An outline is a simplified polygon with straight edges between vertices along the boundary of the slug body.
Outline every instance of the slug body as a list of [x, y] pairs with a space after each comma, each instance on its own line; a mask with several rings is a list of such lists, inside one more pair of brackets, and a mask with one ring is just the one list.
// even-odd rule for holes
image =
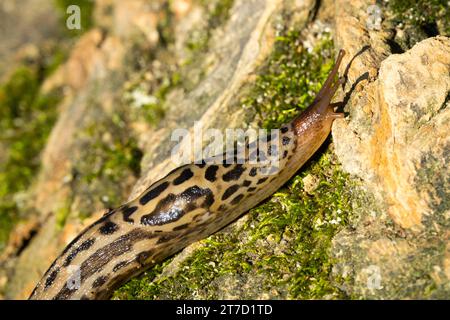
[[[281, 127], [277, 135], [268, 137], [265, 147], [250, 143], [245, 146], [245, 161], [231, 164], [227, 161], [219, 164], [205, 161], [199, 164], [190, 164], [179, 167], [160, 180], [154, 183], [137, 198], [108, 213], [87, 228], [70, 243], [50, 267], [31, 295], [30, 299], [104, 299], [110, 297], [114, 290], [123, 283], [190, 244], [207, 236], [222, 228], [275, 192], [314, 154], [330, 133], [333, 120], [343, 115], [334, 111], [330, 102], [341, 82], [335, 80], [344, 53], [341, 49], [334, 67], [312, 105], [290, 123]], [[247, 161], [253, 153], [259, 159], [274, 153], [279, 156], [277, 165], [256, 163], [252, 164]], [[275, 144], [279, 146], [275, 153], [270, 147]], [[236, 154], [229, 156], [236, 160]]]

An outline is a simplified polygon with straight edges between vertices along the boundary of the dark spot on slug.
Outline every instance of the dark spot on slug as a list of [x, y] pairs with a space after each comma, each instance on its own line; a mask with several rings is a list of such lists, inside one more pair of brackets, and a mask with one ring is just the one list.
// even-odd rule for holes
[[197, 186], [193, 186], [188, 188], [179, 195], [180, 198], [186, 199], [187, 202], [196, 200], [196, 199], [212, 194], [211, 190], [208, 188], [204, 188], [204, 189]]
[[[182, 217], [186, 213], [186, 209], [193, 209], [196, 201], [201, 198], [205, 198], [204, 202], [200, 205], [203, 207], [209, 207], [214, 201], [214, 197], [212, 191], [208, 188], [203, 189], [197, 186], [191, 186], [178, 195], [170, 194], [159, 201], [154, 210], [150, 213], [141, 217], [141, 223], [145, 225], [162, 225], [176, 221]], [[188, 206], [184, 206], [174, 205], [177, 199], [184, 203], [189, 204]]]
[[106, 283], [106, 282], [108, 278], [107, 276], [100, 276], [96, 279], [95, 279], [92, 285], [93, 288], [97, 288], [101, 286]]
[[214, 196], [212, 192], [208, 193], [207, 192], [205, 200], [202, 204], [201, 207], [204, 208], [209, 208], [214, 202]]
[[190, 224], [188, 223], [184, 223], [186, 224], [183, 224], [173, 228], [173, 232], [174, 231], [182, 230], [188, 228]]
[[198, 206], [196, 202], [190, 202], [185, 205], [184, 210], [186, 213], [190, 212], [198, 208]]
[[256, 176], [257, 172], [257, 168], [255, 167], [254, 167], [250, 170], [249, 175], [253, 177], [254, 176]]
[[209, 181], [214, 182], [216, 179], [216, 174], [219, 167], [216, 165], [210, 165], [206, 170], [205, 174], [205, 178]]
[[143, 205], [147, 204], [149, 201], [157, 197], [169, 186], [169, 182], [165, 181], [165, 182], [152, 189], [139, 199], [140, 204]]
[[289, 137], [285, 136], [282, 138], [282, 142], [283, 146], [286, 146], [291, 140]]
[[79, 252], [87, 250], [94, 244], [95, 240], [96, 239], [92, 238], [85, 241], [78, 247], [71, 252], [67, 257], [63, 265], [63, 266], [67, 267], [73, 260], [77, 255]]
[[242, 199], [244, 196], [244, 194], [240, 194], [236, 196], [231, 202], [231, 204], [235, 205], [239, 203]]
[[206, 164], [205, 160], [202, 160], [201, 163], [196, 164], [197, 167], [202, 168], [206, 166]]
[[234, 168], [226, 173], [222, 176], [222, 179], [227, 182], [234, 180], [238, 180], [242, 174], [245, 170], [245, 166], [244, 168], [242, 164], [237, 164]]
[[76, 286], [74, 285], [70, 285], [67, 283], [65, 283], [62, 289], [59, 291], [57, 295], [53, 297], [53, 300], [66, 300], [70, 298], [72, 294], [78, 290]]
[[130, 223], [134, 223], [134, 220], [129, 217], [139, 208], [136, 206], [131, 206], [133, 207], [124, 206], [126, 207], [122, 208], [123, 220]]
[[247, 189], [248, 192], [252, 192], [256, 190], [258, 188], [254, 187], [251, 187]]
[[260, 184], [265, 182], [268, 178], [269, 177], [265, 177], [260, 179], [257, 181], [257, 184]]
[[173, 184], [175, 185], [179, 185], [193, 177], [193, 172], [190, 170], [192, 169], [186, 168], [188, 169], [184, 169], [179, 176], [175, 179], [174, 178]]
[[161, 236], [156, 243], [157, 244], [159, 244], [167, 242], [177, 237], [177, 234], [175, 233], [171, 234], [169, 234]]
[[108, 221], [103, 224], [103, 225], [99, 230], [101, 234], [105, 235], [109, 235], [113, 233], [119, 229], [118, 225], [110, 221]]
[[[62, 255], [66, 254], [75, 244], [76, 243], [81, 239], [84, 234], [85, 233], [80, 233], [66, 246], [61, 254]], [[86, 231], [93, 227], [95, 224], [95, 223], [88, 227]], [[56, 262], [56, 259], [50, 267], [50, 270], [53, 267]]]
[[58, 266], [47, 278], [45, 282], [45, 288], [43, 289], [46, 289], [52, 285], [58, 274], [60, 270], [60, 269]]
[[113, 272], [116, 272], [129, 264], [131, 262], [126, 261], [122, 261], [118, 263], [113, 267]]
[[287, 126], [282, 126], [284, 127], [281, 127], [280, 131], [282, 132], [280, 133], [284, 133], [283, 134], [287, 132], [289, 130]]
[[228, 208], [227, 205], [223, 204], [221, 204], [218, 209], [218, 211], [224, 211]]
[[177, 220], [182, 212], [182, 209], [178, 207], [174, 207], [173, 204], [176, 199], [176, 197], [172, 192], [164, 198], [160, 200], [157, 204], [155, 208], [150, 214], [144, 215], [141, 218], [141, 224], [148, 225], [161, 225], [167, 223], [171, 221]]
[[234, 184], [226, 189], [222, 197], [222, 200], [226, 200], [228, 198], [239, 189], [239, 185], [238, 184]]
[[136, 257], [136, 261], [143, 266], [144, 266], [148, 258], [153, 254], [153, 250], [148, 250], [146, 251], [140, 252]]
[[204, 218], [204, 214], [203, 212], [201, 213], [195, 214], [193, 218], [192, 217], [192, 221], [198, 222], [198, 221], [202, 219], [203, 216]]
[[245, 187], [247, 187], [251, 185], [251, 181], [247, 180], [244, 180], [243, 185]]
[[286, 158], [288, 154], [288, 152], [286, 149], [283, 154], [283, 158]]

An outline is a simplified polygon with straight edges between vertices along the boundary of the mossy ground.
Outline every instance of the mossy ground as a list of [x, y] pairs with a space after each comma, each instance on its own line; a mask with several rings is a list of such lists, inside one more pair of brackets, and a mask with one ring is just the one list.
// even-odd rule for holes
[[175, 58], [173, 14], [169, 4], [163, 7], [161, 19], [158, 24], [158, 30], [160, 37], [160, 45], [149, 54], [141, 49], [136, 47], [136, 53], [132, 58], [137, 67], [134, 71], [139, 75], [127, 84], [124, 94], [125, 103], [135, 106], [137, 110], [132, 117], [135, 122], [144, 119], [151, 125], [157, 125], [164, 117], [166, 109], [165, 103], [168, 95], [173, 89], [180, 88], [187, 91], [195, 87], [204, 75], [203, 69], [204, 57], [207, 52], [212, 35], [216, 28], [220, 27], [229, 17], [234, 0], [215, 0], [211, 1], [197, 0], [193, 3], [204, 9], [204, 24], [190, 30], [184, 45], [188, 55], [181, 62]]
[[[77, 217], [82, 219], [90, 216], [93, 212], [93, 208], [102, 209], [117, 207], [126, 200], [126, 196], [140, 174], [140, 162], [143, 154], [138, 146], [136, 138], [130, 129], [125, 105], [116, 108], [112, 114], [99, 112], [96, 117], [91, 117], [77, 136], [77, 153], [72, 160], [73, 164], [72, 171], [71, 191], [73, 207], [71, 211], [77, 212]], [[100, 106], [95, 110], [101, 110]]]
[[[4, 83], [0, 84], [0, 238], [0, 252], [6, 244], [11, 230], [18, 221], [26, 217], [28, 210], [26, 203], [26, 193], [32, 184], [40, 166], [40, 155], [58, 115], [57, 107], [62, 98], [62, 93], [59, 89], [43, 95], [41, 91], [41, 85], [65, 60], [67, 56], [67, 48], [66, 43], [67, 37], [78, 36], [92, 26], [92, 14], [94, 2], [89, 0], [68, 1], [64, 0], [54, 0], [55, 8], [61, 11], [61, 25], [63, 30], [67, 30], [66, 37], [62, 36], [57, 46], [51, 38], [44, 48], [39, 48], [39, 56], [30, 60], [23, 60]], [[67, 16], [66, 9], [71, 4], [80, 5], [82, 30], [69, 31], [65, 26]]]
[[[74, 149], [79, 151], [73, 153], [71, 175], [68, 182], [71, 189], [70, 196], [56, 213], [58, 227], [63, 227], [68, 217], [71, 216], [76, 219], [83, 219], [91, 216], [97, 210], [117, 207], [126, 199], [126, 195], [140, 173], [140, 164], [142, 153], [137, 144], [137, 140], [130, 130], [127, 122], [128, 118], [124, 109], [119, 107], [111, 114], [98, 112], [96, 117], [89, 117], [92, 119], [84, 124], [84, 128], [77, 134], [77, 145]], [[100, 106], [92, 110], [101, 110]]]
[[59, 92], [53, 92], [45, 95], [40, 93], [40, 86], [44, 78], [55, 69], [55, 65], [60, 61], [59, 56], [40, 63], [29, 65], [24, 64], [16, 69], [7, 81], [0, 86], [0, 146], [1, 150], [0, 173], [0, 219], [1, 223], [0, 234], [0, 251], [8, 239], [10, 230], [14, 225], [24, 214], [20, 207], [23, 206], [24, 194], [31, 184], [40, 164], [40, 153], [44, 146], [51, 129], [57, 117], [57, 106], [61, 96]]
[[204, 8], [206, 12], [206, 20], [204, 28], [199, 28], [190, 33], [186, 46], [191, 52], [191, 59], [195, 59], [195, 56], [205, 52], [207, 48], [213, 32], [216, 28], [222, 25], [229, 17], [230, 13], [234, 0], [216, 0], [212, 1], [204, 0], [197, 0], [198, 4]]
[[396, 29], [393, 46], [393, 53], [399, 53], [408, 50], [417, 43], [429, 37], [440, 35], [450, 36], [450, 3], [446, 0], [391, 0], [388, 2], [384, 2], [385, 17], [388, 23], [393, 25]]
[[388, 3], [388, 7], [395, 16], [395, 19], [399, 22], [415, 25], [423, 29], [427, 32], [439, 32], [443, 35], [450, 36], [450, 8], [448, 0], [390, 0]]
[[[331, 272], [333, 262], [329, 254], [332, 238], [351, 218], [354, 207], [360, 200], [357, 187], [340, 168], [332, 152], [328, 141], [303, 169], [266, 202], [250, 211], [240, 222], [202, 241], [200, 246], [181, 265], [173, 275], [165, 276], [162, 272], [170, 259], [156, 266], [139, 278], [134, 279], [115, 292], [114, 298], [121, 299], [243, 298], [291, 298], [295, 299], [340, 298], [345, 296], [333, 282], [343, 279], [332, 279]], [[250, 95], [242, 101], [242, 105], [254, 107], [260, 116], [260, 126], [272, 129], [288, 121], [311, 102], [316, 92], [328, 73], [333, 63], [333, 43], [326, 34], [311, 53], [301, 45], [299, 32], [289, 31], [277, 38], [274, 51], [267, 64], [261, 68], [260, 74]], [[314, 188], [305, 191], [303, 179], [307, 176], [316, 183]]]

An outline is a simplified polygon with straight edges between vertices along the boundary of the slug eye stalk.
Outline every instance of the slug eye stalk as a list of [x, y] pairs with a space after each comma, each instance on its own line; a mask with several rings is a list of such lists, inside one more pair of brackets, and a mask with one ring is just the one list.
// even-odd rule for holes
[[338, 89], [345, 81], [343, 77], [336, 78], [340, 65], [345, 54], [345, 50], [341, 49], [336, 60], [336, 62], [319, 92], [317, 93], [316, 97], [311, 105], [312, 110], [313, 108], [318, 113], [324, 115], [331, 118], [341, 118], [344, 116], [342, 113], [338, 113], [334, 112], [334, 107], [337, 105], [330, 102]]
[[343, 84], [344, 83], [344, 79], [343, 78], [339, 78], [337, 82], [335, 82], [335, 78], [338, 73], [338, 70], [342, 61], [342, 60], [345, 55], [345, 50], [341, 49], [338, 54], [338, 56], [336, 60], [335, 65], [332, 70], [329, 74], [327, 78], [319, 92], [317, 94], [315, 99], [312, 104], [314, 104], [318, 102], [324, 98], [327, 98], [332, 93], [331, 97], [329, 97], [330, 100], [338, 88], [339, 84]]

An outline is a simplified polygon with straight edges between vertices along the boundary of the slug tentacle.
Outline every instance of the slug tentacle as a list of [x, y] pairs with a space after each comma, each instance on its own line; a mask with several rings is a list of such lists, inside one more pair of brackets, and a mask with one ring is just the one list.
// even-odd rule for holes
[[[271, 195], [289, 180], [316, 151], [330, 133], [332, 121], [343, 115], [335, 112], [330, 102], [343, 79], [335, 80], [344, 53], [341, 49], [334, 67], [314, 101], [306, 110], [291, 122], [282, 126], [276, 135], [270, 135], [264, 143], [254, 141], [246, 144], [243, 164], [237, 161], [238, 154], [229, 154], [225, 160], [217, 163], [206, 160], [199, 164], [188, 164], [171, 171], [165, 177], [154, 183], [135, 199], [115, 209], [110, 211], [86, 229], [72, 241], [50, 267], [31, 295], [30, 299], [97, 299], [108, 298], [119, 285], [190, 244], [207, 236], [222, 228]], [[277, 162], [267, 162], [263, 160], [275, 155]]]
[[313, 100], [313, 104], [317, 102], [322, 99], [329, 90], [338, 72], [339, 67], [342, 62], [342, 60], [345, 55], [345, 50], [341, 49], [338, 54], [338, 56], [336, 60], [335, 65], [328, 76], [322, 87], [318, 93], [317, 94], [314, 101]]

